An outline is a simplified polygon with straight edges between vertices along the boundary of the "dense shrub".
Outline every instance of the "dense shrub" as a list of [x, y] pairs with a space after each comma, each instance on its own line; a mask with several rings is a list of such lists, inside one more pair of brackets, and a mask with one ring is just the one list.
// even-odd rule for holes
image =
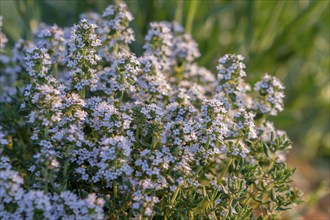
[[288, 168], [285, 162], [285, 153], [291, 147], [284, 131], [278, 131], [268, 119], [267, 115], [276, 116], [283, 108], [284, 88], [278, 79], [267, 74], [252, 87], [244, 81], [246, 75], [243, 56], [230, 54], [220, 57], [216, 75], [194, 62], [200, 55], [197, 45], [177, 22], [152, 22], [145, 38], [144, 52], [139, 58], [131, 51], [129, 45], [135, 38], [129, 23], [133, 18], [123, 2], [107, 7], [102, 15], [91, 13], [81, 14], [81, 21], [70, 29], [56, 26], [41, 25], [32, 42], [20, 39], [10, 53], [5, 50], [6, 36], [1, 32], [1, 108], [0, 213], [1, 219], [103, 219], [132, 218], [199, 219], [242, 219], [251, 218], [274, 219], [299, 201], [299, 192], [290, 186], [293, 169]]

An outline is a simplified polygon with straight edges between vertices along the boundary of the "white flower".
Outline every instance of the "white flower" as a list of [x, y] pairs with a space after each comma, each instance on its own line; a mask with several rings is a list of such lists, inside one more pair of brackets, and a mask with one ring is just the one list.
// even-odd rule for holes
[[258, 94], [259, 96], [254, 100], [253, 105], [252, 103], [254, 109], [259, 111], [264, 114], [277, 115], [279, 111], [280, 112], [283, 111], [283, 100], [285, 96], [283, 90], [284, 92], [284, 87], [276, 77], [273, 77], [267, 74], [265, 74], [262, 81], [257, 82], [254, 87], [254, 90], [259, 93]]

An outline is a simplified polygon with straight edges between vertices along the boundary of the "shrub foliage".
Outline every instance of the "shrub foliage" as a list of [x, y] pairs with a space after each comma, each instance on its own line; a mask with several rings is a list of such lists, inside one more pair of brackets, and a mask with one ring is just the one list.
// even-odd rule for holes
[[240, 55], [228, 54], [220, 58], [216, 74], [197, 64], [196, 59], [200, 57], [198, 46], [177, 22], [151, 22], [143, 47], [144, 53], [138, 57], [131, 51], [129, 44], [135, 40], [134, 33], [129, 24], [133, 17], [124, 3], [117, 3], [106, 8], [103, 14], [87, 13], [81, 15], [81, 21], [71, 28], [64, 28], [42, 24], [34, 37], [33, 41], [19, 40], [11, 50], [6, 45], [8, 38], [0, 31], [1, 44], [0, 137], [0, 215], [1, 219], [158, 219], [270, 219], [279, 218], [282, 212], [299, 202], [299, 191], [290, 185], [293, 169], [286, 167], [285, 153], [291, 146], [285, 132], [276, 129], [267, 117], [276, 115], [283, 110], [284, 87], [277, 78], [267, 74], [252, 87], [244, 79], [246, 75], [244, 57]]

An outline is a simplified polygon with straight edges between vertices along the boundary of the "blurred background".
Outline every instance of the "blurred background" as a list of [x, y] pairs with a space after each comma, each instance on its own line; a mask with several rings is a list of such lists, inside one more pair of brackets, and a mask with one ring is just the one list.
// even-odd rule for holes
[[[286, 87], [285, 111], [273, 119], [277, 127], [286, 131], [293, 142], [293, 148], [288, 157], [288, 163], [292, 166], [297, 167], [294, 183], [303, 190], [305, 203], [287, 213], [288, 219], [329, 219], [330, 213], [330, 199], [329, 195], [330, 177], [330, 135], [329, 128], [330, 84], [329, 80], [330, 62], [330, 0], [240, 0], [233, 1], [227, 0], [192, 0], [188, 1], [172, 0], [126, 0], [128, 7], [135, 18], [131, 25], [135, 31], [137, 40], [132, 46], [132, 50], [137, 54], [141, 54], [145, 35], [148, 29], [148, 23], [152, 21], [175, 20], [182, 24], [198, 43], [202, 56], [197, 62], [215, 72], [218, 58], [227, 53], [239, 53], [246, 57], [248, 80], [251, 84], [259, 80], [265, 72], [279, 77]], [[79, 15], [84, 12], [92, 11], [100, 13], [113, 1], [101, 0], [0, 0], [0, 13], [3, 17], [4, 31], [12, 44], [20, 38], [31, 38], [41, 21], [50, 24], [57, 24], [62, 27], [71, 26], [79, 21]]]

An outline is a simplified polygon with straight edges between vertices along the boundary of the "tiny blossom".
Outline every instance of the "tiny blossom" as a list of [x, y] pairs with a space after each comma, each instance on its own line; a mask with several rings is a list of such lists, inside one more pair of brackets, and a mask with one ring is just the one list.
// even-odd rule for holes
[[140, 71], [140, 64], [138, 60], [134, 54], [122, 54], [121, 58], [114, 60], [112, 64], [109, 68], [105, 68], [103, 73], [101, 74], [100, 79], [101, 84], [100, 89], [104, 92], [109, 95], [113, 95], [118, 92], [136, 92], [136, 84], [138, 72]]
[[174, 37], [173, 48], [173, 58], [181, 62], [184, 60], [185, 60], [190, 63], [191, 63], [197, 59], [200, 55], [197, 44], [192, 38], [190, 34], [188, 34], [184, 33], [186, 34], [176, 36]]
[[49, 51], [47, 51], [52, 57], [52, 62], [55, 63], [64, 63], [64, 57], [63, 55], [65, 50], [66, 42], [63, 36], [64, 34], [63, 30], [56, 25], [50, 26], [48, 26], [44, 24], [43, 23], [35, 35], [35, 43], [37, 47], [42, 48], [44, 48]]
[[219, 59], [219, 63], [217, 67], [218, 72], [217, 79], [217, 83], [216, 90], [219, 94], [216, 96], [223, 101], [228, 108], [243, 108], [247, 104], [245, 92], [248, 87], [243, 80], [246, 75], [245, 68], [245, 64], [243, 63], [244, 57], [240, 55], [227, 54]]
[[219, 59], [219, 64], [217, 67], [218, 72], [219, 70], [218, 79], [222, 81], [227, 81], [235, 79], [236, 77], [240, 77], [241, 78], [246, 76], [246, 74], [244, 70], [246, 65], [241, 62], [244, 60], [244, 57], [240, 55], [225, 55]]
[[[17, 172], [10, 170], [10, 166], [5, 170], [0, 168], [0, 193], [0, 199], [3, 205], [0, 208], [0, 219], [19, 219], [23, 218], [32, 219], [36, 216], [37, 209], [41, 211], [39, 217], [50, 219], [71, 218], [72, 215], [80, 219], [99, 219], [103, 218], [103, 212], [102, 207], [103, 203], [102, 200], [95, 198], [91, 201], [91, 194], [86, 200], [82, 200], [72, 193], [67, 191], [60, 194], [56, 194], [50, 195], [40, 191], [31, 190], [27, 191], [22, 187], [24, 183], [23, 178], [21, 178]], [[9, 205], [17, 207], [13, 211], [9, 211], [5, 208]], [[90, 211], [84, 211], [87, 207]], [[64, 205], [68, 206], [64, 209]]]
[[283, 100], [285, 96], [283, 92], [284, 91], [284, 87], [278, 79], [267, 74], [263, 77], [263, 80], [256, 83], [254, 87], [254, 90], [259, 94], [258, 99], [255, 100], [253, 104], [253, 108], [260, 111], [260, 112], [264, 114], [277, 115], [279, 111], [280, 112], [283, 111]]
[[49, 54], [47, 54], [47, 50], [43, 48], [40, 49], [36, 48], [32, 48], [28, 50], [27, 49], [27, 54], [25, 58], [26, 62], [26, 69], [31, 77], [38, 78], [45, 78], [51, 66], [51, 60]]
[[95, 23], [98, 27], [96, 30], [97, 35], [98, 34], [101, 34], [102, 32], [103, 31], [99, 28], [102, 27], [103, 22], [104, 22], [102, 18], [101, 14], [93, 12], [88, 12], [80, 14], [80, 20], [84, 20], [85, 19], [91, 22], [91, 23]]
[[165, 77], [162, 73], [155, 57], [153, 56], [144, 56], [139, 59], [139, 61], [141, 64], [142, 71], [139, 72], [137, 79], [138, 83], [138, 87], [137, 89], [139, 93], [137, 99], [152, 101], [161, 100], [166, 96], [170, 96], [171, 92], [171, 86], [167, 82]]
[[[110, 61], [115, 58], [120, 54], [118, 53], [124, 53], [129, 52], [128, 44], [132, 43], [135, 39], [133, 30], [129, 26], [129, 22], [133, 21], [133, 16], [128, 10], [126, 5], [123, 1], [114, 5], [109, 5], [105, 10], [102, 15], [102, 24], [100, 32], [102, 42], [104, 46], [100, 51], [101, 55], [105, 60]], [[109, 52], [112, 51], [112, 53]]]
[[98, 80], [98, 77], [96, 71], [94, 68], [100, 58], [96, 53], [95, 48], [101, 45], [101, 41], [98, 37], [95, 32], [97, 25], [89, 23], [87, 19], [82, 19], [79, 24], [75, 25], [72, 29], [71, 37], [69, 43], [68, 65], [71, 69], [71, 80], [73, 85], [75, 89], [80, 90], [86, 86], [90, 86], [91, 88], [95, 88]]
[[186, 68], [183, 74], [184, 79], [192, 81], [199, 82], [203, 85], [205, 84], [210, 86], [214, 86], [211, 84], [216, 81], [216, 78], [212, 72], [211, 72], [207, 69], [203, 67], [198, 66], [197, 64], [193, 63]]
[[12, 98], [15, 97], [17, 92], [23, 93], [24, 87], [17, 83], [17, 81], [20, 81], [25, 78], [26, 61], [25, 60], [26, 51], [34, 47], [33, 43], [28, 41], [24, 41], [21, 39], [17, 41], [12, 49], [12, 56], [8, 56], [5, 50], [0, 50], [0, 94], [0, 102], [11, 103], [16, 99]]
[[273, 123], [269, 121], [266, 121], [260, 125], [256, 128], [257, 134], [257, 135], [261, 137], [261, 139], [265, 142], [271, 142], [272, 137], [277, 136], [284, 136], [286, 140], [287, 138], [288, 140], [286, 132], [281, 130], [276, 129]]
[[169, 69], [169, 65], [172, 65], [171, 59], [170, 59], [172, 51], [173, 39], [173, 33], [171, 32], [171, 28], [170, 24], [166, 22], [162, 22], [156, 23], [157, 22], [153, 22], [150, 24], [150, 28], [145, 38], [146, 42], [144, 46], [143, 47], [145, 50], [145, 54], [148, 55], [153, 55], [157, 58], [162, 70], [166, 70], [165, 71]]
[[251, 139], [253, 139], [257, 137], [255, 127], [254, 120], [254, 113], [248, 112], [244, 109], [239, 109], [238, 111], [234, 113], [233, 124], [234, 128], [233, 129], [237, 132], [236, 135], [244, 135]]

